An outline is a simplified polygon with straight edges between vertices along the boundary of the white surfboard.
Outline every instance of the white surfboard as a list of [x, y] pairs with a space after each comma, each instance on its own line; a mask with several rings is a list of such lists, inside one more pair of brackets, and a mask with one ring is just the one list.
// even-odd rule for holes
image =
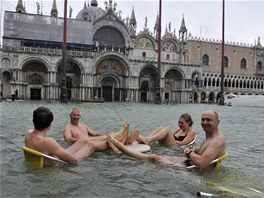
[[150, 150], [150, 146], [146, 144], [140, 144], [136, 142], [133, 143], [128, 145], [125, 145], [127, 148], [132, 149], [139, 152], [146, 152]]

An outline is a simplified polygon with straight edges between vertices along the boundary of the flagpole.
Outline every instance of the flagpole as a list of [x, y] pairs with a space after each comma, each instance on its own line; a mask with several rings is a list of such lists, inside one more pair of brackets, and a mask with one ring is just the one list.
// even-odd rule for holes
[[61, 92], [60, 99], [62, 103], [66, 103], [68, 99], [66, 87], [66, 74], [67, 56], [67, 0], [64, 0], [64, 21], [63, 38], [63, 56], [62, 71], [61, 88]]
[[161, 88], [160, 84], [161, 78], [161, 59], [160, 61], [161, 57], [161, 16], [162, 12], [161, 14], [162, 8], [162, 0], [159, 0], [159, 16], [158, 33], [158, 68], [157, 79], [156, 92], [155, 103], [157, 104], [161, 104]]
[[222, 17], [222, 49], [221, 66], [221, 85], [220, 98], [219, 105], [224, 105], [224, 44], [225, 40], [223, 39], [225, 39], [224, 34], [225, 36], [225, 0], [223, 0], [223, 4], [222, 5], [223, 7], [222, 12], [223, 10]]

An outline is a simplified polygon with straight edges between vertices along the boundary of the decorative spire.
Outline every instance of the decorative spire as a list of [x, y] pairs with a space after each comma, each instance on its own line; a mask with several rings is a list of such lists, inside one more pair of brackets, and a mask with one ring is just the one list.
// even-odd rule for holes
[[157, 14], [156, 20], [154, 28], [156, 30], [158, 30], [159, 26], [159, 14]]
[[86, 5], [86, 1], [85, 0], [82, 14], [83, 20], [88, 20], [88, 10]]
[[134, 9], [134, 5], [133, 7], [130, 20], [130, 25], [132, 26], [136, 26], [137, 24], [137, 22], [135, 16]]
[[260, 39], [260, 35], [258, 38], [257, 47], [262, 47]]
[[25, 8], [24, 8], [22, 0], [19, 0], [16, 8], [16, 12], [21, 13], [25, 13]]
[[157, 13], [156, 22], [155, 23], [154, 30], [154, 34], [156, 38], [156, 40], [158, 40], [159, 30], [159, 13]]
[[179, 33], [183, 33], [187, 32], [187, 29], [185, 23], [184, 17], [183, 15], [181, 26], [179, 31], [181, 32]]
[[54, 0], [53, 3], [51, 11], [51, 13], [50, 13], [52, 17], [58, 17], [58, 12], [56, 2], [56, 0]]

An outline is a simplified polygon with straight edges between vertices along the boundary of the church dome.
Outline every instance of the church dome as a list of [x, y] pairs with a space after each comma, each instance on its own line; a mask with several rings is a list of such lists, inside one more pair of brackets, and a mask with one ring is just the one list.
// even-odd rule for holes
[[91, 6], [86, 6], [86, 2], [84, 5], [83, 9], [77, 14], [76, 19], [83, 20], [91, 21], [95, 21], [96, 20], [104, 15], [105, 15], [106, 12], [102, 9], [96, 6], [98, 5], [96, 0], [94, 0], [91, 2]]

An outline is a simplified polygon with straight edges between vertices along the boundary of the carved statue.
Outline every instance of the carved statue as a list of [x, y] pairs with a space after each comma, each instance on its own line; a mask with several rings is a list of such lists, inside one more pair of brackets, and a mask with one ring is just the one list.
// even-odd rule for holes
[[37, 7], [37, 12], [38, 16], [40, 14], [39, 10], [40, 12], [40, 5], [37, 1], [36, 3]]
[[72, 16], [72, 12], [73, 10], [71, 6], [70, 6], [69, 10], [70, 8], [69, 13], [69, 18], [73, 17]]
[[108, 8], [108, 2], [106, 1], [104, 2], [105, 8], [106, 11]]

